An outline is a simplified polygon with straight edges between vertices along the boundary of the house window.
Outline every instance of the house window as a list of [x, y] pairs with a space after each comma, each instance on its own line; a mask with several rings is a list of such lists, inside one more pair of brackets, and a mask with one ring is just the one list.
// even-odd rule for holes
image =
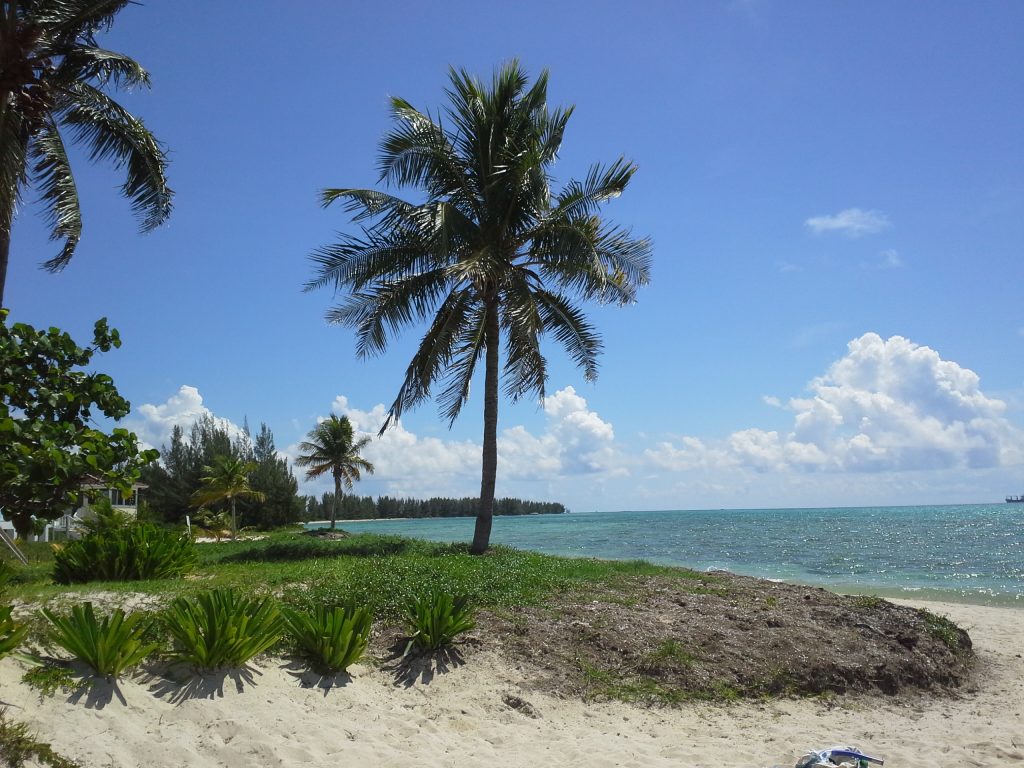
[[133, 503], [133, 494], [124, 495], [119, 489], [111, 488], [106, 490], [106, 494], [109, 499], [112, 506], [131, 506]]

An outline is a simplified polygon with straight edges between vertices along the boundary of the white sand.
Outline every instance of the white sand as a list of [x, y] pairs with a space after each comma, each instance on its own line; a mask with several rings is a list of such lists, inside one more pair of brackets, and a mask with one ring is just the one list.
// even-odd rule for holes
[[[0, 705], [7, 705], [9, 717], [29, 723], [54, 748], [92, 768], [111, 766], [162, 768], [229, 766], [587, 766], [791, 766], [807, 748], [849, 743], [886, 759], [886, 766], [1024, 766], [1024, 610], [932, 603], [927, 608], [948, 615], [970, 631], [980, 660], [977, 682], [955, 698], [921, 698], [909, 704], [871, 698], [835, 702], [801, 701], [647, 710], [616, 704], [589, 705], [522, 691], [523, 674], [497, 658], [469, 650], [465, 664], [408, 686], [396, 685], [388, 671], [357, 667], [349, 684], [329, 690], [301, 687], [295, 677], [272, 660], [254, 667], [250, 680], [225, 679], [220, 690], [214, 685], [195, 685], [188, 690], [135, 679], [120, 683], [121, 700], [108, 690], [75, 699], [62, 695], [43, 700], [20, 681], [21, 665], [9, 658], [0, 662]], [[509, 694], [520, 696], [537, 710], [532, 718], [502, 701]]]

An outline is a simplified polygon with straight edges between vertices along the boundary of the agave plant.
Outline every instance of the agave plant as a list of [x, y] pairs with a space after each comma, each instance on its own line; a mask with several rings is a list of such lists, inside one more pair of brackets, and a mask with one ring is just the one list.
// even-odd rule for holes
[[455, 637], [476, 627], [468, 595], [455, 596], [441, 591], [435, 591], [424, 597], [416, 598], [407, 613], [410, 635], [410, 647], [414, 644], [423, 650], [432, 651], [451, 644]]
[[155, 650], [158, 645], [144, 642], [144, 636], [151, 622], [145, 614], [133, 613], [126, 616], [123, 610], [119, 609], [98, 621], [91, 601], [72, 607], [71, 613], [61, 616], [45, 608], [40, 612], [52, 625], [50, 639], [87, 665], [98, 675], [116, 678]]
[[218, 589], [198, 595], [192, 599], [180, 597], [173, 601], [164, 615], [164, 624], [174, 639], [174, 648], [170, 655], [173, 660], [192, 664], [204, 671], [241, 666], [276, 643], [283, 633], [284, 620], [278, 608], [270, 598], [256, 599], [239, 596], [232, 589]]
[[287, 608], [282, 610], [290, 634], [302, 653], [319, 672], [330, 673], [343, 672], [362, 657], [367, 647], [373, 616], [368, 608], [351, 606], [329, 608], [318, 604], [310, 614]]
[[0, 608], [0, 658], [2, 658], [10, 653], [18, 647], [21, 643], [28, 631], [28, 627], [20, 625], [12, 620], [12, 607]]

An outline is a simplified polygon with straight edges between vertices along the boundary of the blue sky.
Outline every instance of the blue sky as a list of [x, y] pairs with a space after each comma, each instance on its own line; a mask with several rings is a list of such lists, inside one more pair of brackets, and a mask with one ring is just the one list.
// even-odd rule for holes
[[[342, 211], [318, 207], [317, 190], [335, 186], [375, 186], [377, 142], [388, 128], [387, 97], [396, 94], [432, 111], [443, 104], [449, 64], [489, 77], [496, 65], [517, 56], [532, 74], [549, 68], [551, 105], [577, 105], [554, 173], [560, 182], [624, 154], [640, 166], [632, 186], [604, 213], [655, 241], [653, 279], [634, 308], [589, 308], [607, 343], [598, 383], [590, 385], [553, 344], [548, 403], [501, 404], [498, 494], [563, 501], [574, 509], [806, 506], [993, 501], [1024, 490], [1024, 265], [1024, 47], [1021, 3], [613, 2], [423, 3], [151, 2], [125, 10], [102, 43], [137, 58], [153, 75], [153, 89], [120, 97], [169, 147], [176, 208], [167, 226], [143, 237], [116, 192], [116, 171], [76, 163], [86, 229], [73, 264], [57, 276], [37, 268], [56, 251], [31, 204], [16, 218], [6, 299], [14, 320], [64, 327], [83, 339], [103, 314], [121, 331], [125, 346], [99, 360], [134, 406], [129, 426], [158, 447], [171, 427], [207, 411], [234, 424], [267, 422], [285, 454], [332, 408], [373, 431], [382, 404], [392, 401], [416, 336], [409, 333], [382, 359], [357, 360], [351, 331], [324, 324], [330, 292], [303, 293], [311, 251], [351, 225]], [[427, 404], [369, 450], [379, 472], [358, 488], [365, 493], [474, 495], [478, 490], [482, 402], [473, 397], [452, 431]]]

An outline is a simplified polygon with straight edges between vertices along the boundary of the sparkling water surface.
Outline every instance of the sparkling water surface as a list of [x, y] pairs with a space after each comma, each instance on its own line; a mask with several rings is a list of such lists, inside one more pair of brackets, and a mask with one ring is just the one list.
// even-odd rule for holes
[[[903, 507], [599, 512], [494, 518], [491, 542], [551, 554], [626, 560], [635, 559], [702, 570], [723, 569], [747, 575], [822, 586], [841, 591], [1024, 607], [1024, 505], [989, 504]], [[344, 530], [389, 533], [438, 541], [470, 541], [473, 532], [474, 518], [436, 518], [407, 520], [339, 521]]]

